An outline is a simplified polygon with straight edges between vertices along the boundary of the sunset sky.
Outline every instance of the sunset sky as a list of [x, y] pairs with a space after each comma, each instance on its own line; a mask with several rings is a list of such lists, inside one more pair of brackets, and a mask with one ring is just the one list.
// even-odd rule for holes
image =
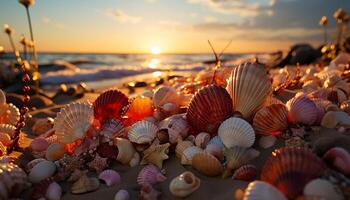
[[[291, 44], [298, 42], [309, 42], [315, 45], [319, 45], [322, 37], [318, 21], [321, 16], [326, 15], [330, 18], [330, 29], [334, 28], [333, 12], [340, 7], [350, 12], [350, 0], [344, 0], [37, 0], [35, 5], [31, 9], [35, 37], [39, 51], [72, 52], [98, 52], [121, 53], [148, 53], [158, 47], [163, 53], [200, 53], [211, 52], [206, 40], [211, 39], [217, 49], [222, 48], [232, 38], [233, 42], [227, 52], [256, 52], [282, 50], [287, 50]], [[24, 7], [15, 0], [0, 0], [0, 24], [9, 23], [15, 30], [17, 41], [20, 34], [29, 35]], [[10, 51], [8, 41], [5, 34], [0, 33], [0, 44]]]

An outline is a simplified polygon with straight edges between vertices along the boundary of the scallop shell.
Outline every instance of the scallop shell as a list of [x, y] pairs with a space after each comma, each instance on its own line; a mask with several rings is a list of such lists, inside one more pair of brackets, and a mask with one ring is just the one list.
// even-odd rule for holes
[[146, 143], [150, 144], [156, 136], [156, 134], [158, 130], [157, 126], [155, 125], [151, 122], [143, 120], [143, 121], [136, 122], [136, 123], [132, 125], [128, 132], [128, 137], [130, 141], [139, 144], [146, 144]]
[[338, 126], [350, 126], [350, 117], [347, 113], [339, 111], [340, 112], [334, 111], [328, 111], [323, 117], [321, 122], [321, 126], [327, 128], [334, 128]]
[[153, 104], [152, 100], [148, 97], [142, 96], [138, 96], [131, 102], [127, 111], [125, 115], [129, 118], [133, 119], [134, 120], [143, 120], [145, 117], [150, 116], [152, 115], [154, 110], [153, 108]]
[[263, 105], [265, 106], [269, 106], [273, 104], [284, 104], [283, 102], [272, 95], [271, 95], [267, 97]]
[[8, 146], [12, 143], [11, 138], [8, 134], [4, 133], [1, 133], [0, 131], [0, 141], [4, 146]]
[[262, 169], [261, 176], [261, 180], [270, 183], [274, 185], [283, 193], [289, 198], [293, 199], [301, 194], [304, 187], [309, 181], [320, 176], [325, 172], [326, 168], [325, 164], [323, 163], [321, 159], [311, 152], [311, 150], [304, 148], [283, 148], [273, 151], [271, 156], [269, 157], [265, 163]]
[[185, 140], [183, 141], [182, 140], [178, 141], [178, 142], [175, 149], [176, 157], [181, 159], [182, 155], [184, 150], [192, 146], [194, 146], [194, 145], [191, 141]]
[[22, 191], [28, 187], [27, 176], [25, 172], [19, 167], [15, 164], [11, 163], [0, 163], [0, 199], [13, 199], [10, 197], [15, 197], [20, 195]]
[[108, 187], [117, 185], [121, 183], [121, 179], [120, 174], [115, 171], [110, 169], [102, 171], [99, 175], [98, 178], [104, 181]]
[[45, 160], [38, 163], [32, 168], [29, 174], [29, 180], [33, 183], [38, 183], [43, 180], [50, 177], [54, 174], [56, 170], [56, 166], [53, 162]]
[[189, 126], [187, 122], [183, 117], [183, 115], [174, 115], [172, 116], [167, 118], [163, 120], [159, 123], [159, 130], [161, 131], [165, 131], [168, 133], [169, 137], [169, 142], [173, 144], [177, 142], [179, 138], [180, 139], [186, 137], [189, 129]]
[[216, 157], [220, 160], [222, 160], [224, 156], [224, 152], [222, 147], [218, 145], [214, 144], [208, 144], [205, 149], [205, 151]]
[[133, 157], [136, 151], [135, 150], [132, 144], [129, 140], [122, 138], [115, 138], [114, 141], [114, 143], [117, 147], [119, 152], [118, 153], [117, 160], [123, 164], [125, 164], [124, 165], [129, 163]]
[[236, 170], [235, 171], [232, 177], [232, 179], [237, 180], [241, 180], [250, 182], [254, 180], [255, 180], [257, 173], [257, 168], [253, 165], [247, 164], [249, 165], [244, 165], [239, 168]]
[[181, 164], [184, 165], [191, 165], [192, 163], [193, 156], [203, 151], [202, 149], [196, 146], [192, 146], [187, 148], [182, 152], [181, 159]]
[[161, 194], [162, 193], [153, 188], [153, 186], [149, 184], [148, 184], [144, 186], [142, 186], [142, 187], [139, 194], [138, 199], [143, 200], [157, 200]]
[[288, 125], [288, 111], [285, 105], [281, 104], [272, 104], [272, 105], [264, 107], [257, 112], [254, 117], [253, 123], [253, 127], [257, 134], [268, 135], [276, 135], [274, 136], [280, 135], [283, 131], [287, 129]]
[[128, 97], [124, 94], [121, 92], [117, 90], [108, 90], [98, 96], [96, 100], [94, 101], [93, 106], [94, 113], [95, 119], [96, 119], [103, 123], [105, 120], [110, 119], [120, 118], [122, 113], [123, 113], [125, 108], [128, 104]]
[[241, 118], [231, 117], [223, 122], [220, 126], [218, 130], [218, 135], [226, 147], [226, 148], [230, 148], [234, 146], [249, 147], [251, 147], [254, 143], [255, 139], [255, 135], [254, 130], [250, 124]]
[[148, 185], [148, 184], [153, 185], [160, 182], [164, 182], [166, 179], [166, 178], [158, 167], [154, 165], [147, 165], [140, 171], [137, 178], [137, 182], [138, 184], [143, 186]]
[[0, 124], [0, 132], [5, 133], [6, 133], [12, 137], [14, 134], [16, 127], [12, 125], [8, 124]]
[[200, 186], [200, 179], [195, 176], [192, 172], [188, 171], [186, 171], [173, 179], [170, 183], [169, 188], [170, 191], [174, 196], [183, 198], [190, 195], [192, 193], [197, 190]]
[[232, 105], [230, 96], [225, 89], [219, 86], [213, 85], [209, 85], [204, 87], [197, 92], [192, 99], [190, 104], [187, 110], [186, 117], [189, 124], [197, 133], [202, 132], [207, 132], [211, 134], [215, 134], [220, 124], [231, 115], [232, 111]]
[[255, 181], [250, 183], [245, 191], [243, 200], [287, 200], [287, 198], [278, 190], [273, 186], [268, 183], [261, 181]]
[[60, 185], [55, 182], [51, 183], [48, 187], [45, 195], [45, 197], [50, 200], [60, 200], [62, 195], [62, 187], [61, 189]]
[[350, 175], [350, 154], [344, 148], [338, 147], [334, 147], [330, 149], [324, 154], [323, 159], [329, 162], [331, 165], [332, 166], [343, 174], [348, 175]]
[[300, 96], [295, 97], [288, 101], [286, 105], [287, 105], [288, 111], [289, 109], [288, 118], [289, 122], [296, 123], [300, 123], [308, 125], [312, 125], [313, 124], [317, 121], [319, 112], [314, 102], [304, 95], [300, 95]]
[[254, 114], [263, 104], [268, 96], [270, 96], [272, 92], [272, 88], [270, 79], [263, 65], [255, 63], [244, 63], [233, 69], [232, 73], [228, 81], [227, 88], [226, 88], [232, 99], [233, 111], [238, 111], [242, 114], [245, 119], [250, 119]]
[[6, 96], [4, 91], [0, 89], [0, 105], [6, 104]]
[[85, 175], [84, 175], [77, 180], [71, 187], [71, 192], [74, 194], [79, 194], [94, 191], [98, 189], [100, 184], [98, 179], [96, 178], [90, 178]]
[[33, 140], [32, 141], [30, 145], [30, 147], [33, 151], [40, 152], [45, 151], [49, 146], [49, 144], [46, 139], [38, 137]]
[[53, 143], [47, 148], [45, 156], [47, 160], [54, 161], [61, 159], [64, 156], [65, 152], [64, 148], [61, 144], [55, 143]]
[[197, 170], [205, 175], [210, 176], [216, 176], [222, 173], [223, 169], [223, 167], [219, 160], [214, 156], [208, 153], [204, 152], [200, 152], [200, 153], [195, 154], [192, 159], [192, 166]]
[[120, 190], [115, 194], [114, 199], [115, 200], [129, 200], [130, 198], [130, 196], [127, 190], [122, 190], [124, 189]]
[[100, 133], [102, 135], [109, 140], [110, 140], [116, 137], [124, 137], [125, 135], [125, 131], [124, 127], [123, 122], [117, 119], [109, 119], [111, 120], [106, 120], [106, 121], [103, 125], [102, 129]]
[[11, 103], [9, 104], [0, 105], [0, 122], [1, 124], [5, 124], [16, 125], [20, 118], [20, 114], [19, 110], [16, 106]]
[[200, 133], [196, 136], [195, 141], [196, 146], [200, 147], [201, 148], [205, 148], [210, 140], [210, 134], [208, 133], [203, 132], [201, 133]]
[[307, 196], [315, 196], [319, 197], [323, 199], [330, 200], [343, 200], [344, 198], [343, 196], [337, 187], [330, 182], [330, 181], [322, 179], [315, 179], [306, 184], [303, 190], [303, 194]]
[[153, 102], [156, 108], [157, 107], [161, 107], [165, 104], [168, 103], [172, 103], [178, 105], [179, 103], [179, 96], [175, 88], [174, 88], [170, 86], [162, 86], [155, 91], [153, 97]]
[[54, 129], [59, 141], [66, 144], [73, 143], [75, 140], [84, 138], [93, 121], [93, 111], [91, 103], [72, 103], [63, 107], [57, 115], [54, 124]]

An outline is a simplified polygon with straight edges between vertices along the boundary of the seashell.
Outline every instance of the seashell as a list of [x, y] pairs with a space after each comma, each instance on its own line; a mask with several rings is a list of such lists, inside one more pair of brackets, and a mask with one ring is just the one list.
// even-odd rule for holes
[[106, 120], [120, 118], [123, 112], [124, 112], [124, 108], [128, 105], [128, 97], [124, 94], [118, 90], [108, 90], [99, 95], [93, 104], [94, 115], [96, 119], [102, 123]]
[[127, 190], [122, 189], [120, 190], [115, 194], [114, 199], [115, 200], [129, 200], [130, 198], [130, 196]]
[[350, 175], [350, 155], [344, 148], [338, 147], [334, 147], [330, 149], [324, 154], [323, 159], [327, 161], [336, 169], [342, 173], [346, 175]]
[[320, 179], [318, 178], [311, 181], [306, 184], [303, 191], [303, 194], [307, 196], [315, 196], [319, 197], [323, 199], [336, 200], [343, 200], [344, 198], [340, 191], [338, 191], [339, 189], [329, 181], [328, 180]]
[[26, 174], [20, 167], [13, 163], [0, 163], [0, 199], [14, 199], [10, 197], [16, 197], [20, 195], [22, 191], [28, 187], [27, 176]]
[[137, 179], [137, 183], [140, 185], [144, 186], [150, 184], [148, 185], [153, 185], [157, 183], [163, 182], [167, 179], [166, 178], [158, 167], [154, 165], [151, 164], [146, 166], [139, 172]]
[[118, 148], [116, 147], [112, 144], [106, 143], [102, 143], [104, 144], [100, 144], [97, 149], [97, 152], [101, 157], [106, 158], [112, 159], [117, 158], [118, 154]]
[[273, 186], [266, 182], [260, 181], [254, 181], [250, 183], [245, 191], [243, 200], [287, 200], [287, 198], [278, 190]]
[[285, 105], [281, 104], [273, 104], [260, 109], [255, 115], [253, 121], [253, 127], [257, 134], [268, 135], [276, 135], [274, 136], [280, 135], [283, 131], [287, 129], [288, 125], [288, 111]]
[[184, 150], [190, 147], [194, 146], [192, 142], [187, 140], [179, 140], [177, 144], [175, 150], [176, 157], [181, 159], [182, 155]]
[[178, 105], [177, 105], [173, 103], [167, 103], [165, 104], [161, 107], [162, 111], [163, 111], [170, 114], [176, 112], [178, 108]]
[[143, 186], [140, 191], [140, 193], [138, 199], [141, 200], [157, 200], [161, 193], [155, 189], [154, 190], [153, 186], [148, 184], [148, 185]]
[[174, 88], [170, 86], [161, 86], [161, 87], [157, 89], [154, 93], [153, 98], [153, 102], [156, 108], [157, 107], [161, 107], [165, 104], [168, 103], [172, 103], [176, 105], [180, 104], [179, 103], [179, 96], [175, 88]]
[[188, 171], [186, 171], [181, 174], [173, 179], [170, 183], [169, 188], [170, 191], [174, 196], [183, 198], [190, 195], [192, 193], [197, 190], [200, 186], [200, 179], [195, 176], [192, 172]]
[[300, 195], [305, 185], [311, 180], [320, 176], [325, 172], [326, 168], [325, 164], [323, 163], [321, 159], [311, 152], [311, 150], [304, 148], [283, 148], [273, 151], [271, 156], [267, 159], [262, 169], [261, 176], [261, 180], [272, 184], [288, 197], [288, 198], [293, 199]]
[[181, 159], [181, 164], [184, 165], [191, 165], [192, 163], [193, 156], [203, 151], [202, 149], [196, 146], [192, 146], [187, 148], [182, 152]]
[[257, 168], [253, 165], [247, 164], [249, 165], [244, 165], [237, 169], [233, 174], [232, 179], [237, 180], [247, 181], [250, 182], [254, 180], [255, 180], [257, 173]]
[[61, 144], [55, 143], [52, 144], [47, 148], [45, 156], [47, 160], [54, 161], [61, 159], [64, 156], [65, 152], [64, 148]]
[[214, 144], [215, 145], [222, 146], [220, 147], [225, 148], [225, 146], [219, 136], [216, 136], [212, 137], [210, 141], [209, 141], [207, 145]]
[[104, 124], [103, 125], [102, 129], [100, 133], [102, 135], [109, 140], [110, 140], [116, 137], [124, 137], [125, 135], [125, 131], [124, 127], [123, 122], [117, 119], [109, 119], [111, 120], [106, 120]]
[[4, 91], [0, 89], [0, 105], [6, 104], [6, 96]]
[[153, 164], [162, 169], [163, 161], [169, 158], [169, 156], [167, 155], [170, 145], [169, 143], [161, 144], [160, 145], [158, 141], [156, 141], [152, 143], [152, 145], [143, 152], [143, 157], [141, 161], [141, 164]]
[[77, 180], [88, 172], [88, 170], [85, 170], [83, 171], [79, 169], [75, 169], [70, 175], [68, 179], [66, 180], [69, 182], [76, 182]]
[[159, 130], [162, 131], [166, 131], [169, 137], [169, 142], [172, 144], [176, 143], [178, 140], [186, 137], [189, 129], [189, 126], [187, 122], [183, 117], [183, 115], [174, 115], [172, 116], [167, 118], [163, 120], [159, 123]]
[[101, 157], [97, 154], [96, 154], [94, 159], [88, 163], [89, 168], [94, 170], [99, 173], [100, 172], [106, 168], [107, 166], [107, 164], [108, 158], [103, 158]]
[[129, 166], [132, 167], [139, 165], [141, 159], [139, 153], [135, 152], [132, 158], [129, 163]]
[[288, 101], [286, 105], [289, 111], [288, 116], [288, 121], [292, 123], [300, 123], [308, 125], [312, 125], [313, 124], [317, 121], [318, 117], [318, 110], [314, 102], [304, 95], [300, 95], [300, 96], [295, 97]]
[[5, 145], [3, 145], [0, 141], [0, 156], [8, 155], [7, 154], [7, 149]]
[[147, 97], [151, 99], [153, 98], [153, 94], [154, 95], [152, 90], [146, 90], [148, 89], [144, 90], [141, 92], [141, 96]]
[[272, 95], [269, 95], [266, 99], [263, 105], [263, 106], [267, 107], [265, 106], [269, 106], [273, 104], [284, 104], [283, 102]]
[[0, 132], [0, 141], [4, 146], [8, 146], [12, 143], [11, 138], [8, 134]]
[[[30, 145], [30, 148], [34, 151], [40, 152], [44, 151], [48, 148], [49, 144], [44, 138], [42, 138], [38, 137], [33, 140], [32, 141]], [[1, 138], [0, 140], [1, 142]]]
[[157, 126], [152, 123], [148, 121], [143, 120], [143, 121], [136, 122], [136, 123], [132, 125], [128, 132], [128, 137], [130, 141], [139, 144], [146, 144], [146, 143], [150, 144], [156, 136], [156, 134], [158, 130]]
[[334, 128], [337, 126], [350, 126], [350, 117], [347, 113], [339, 111], [328, 111], [323, 117], [321, 122], [321, 126], [327, 128]]
[[348, 53], [344, 52], [340, 52], [337, 56], [337, 57], [333, 59], [330, 63], [330, 67], [331, 66], [335, 67], [339, 65], [344, 65], [348, 64], [350, 57], [350, 55]]
[[189, 107], [187, 106], [191, 103], [190, 102], [194, 95], [192, 94], [181, 94], [180, 97], [180, 106], [187, 107]]
[[43, 158], [37, 158], [35, 159], [34, 159], [27, 163], [26, 168], [26, 169], [29, 173], [33, 167], [37, 164], [43, 161], [47, 161]]
[[241, 113], [245, 119], [250, 119], [253, 115], [264, 103], [268, 96], [270, 96], [272, 92], [272, 88], [270, 79], [263, 65], [255, 63], [249, 63], [249, 62], [240, 65], [233, 69], [232, 73], [227, 83], [227, 87], [226, 89], [230, 95], [232, 99], [233, 111], [237, 111]]
[[37, 119], [32, 127], [32, 132], [36, 135], [41, 135], [52, 129], [54, 124], [54, 119], [53, 119], [49, 117], [47, 118]]
[[8, 134], [11, 138], [14, 134], [16, 127], [12, 125], [8, 124], [0, 124], [0, 132]]
[[210, 176], [216, 176], [222, 173], [223, 169], [223, 167], [219, 160], [214, 156], [208, 153], [204, 152], [200, 152], [196, 154], [195, 154], [192, 159], [192, 166], [197, 170], [205, 175]]
[[151, 99], [151, 98], [143, 96], [138, 96], [131, 102], [127, 111], [125, 115], [129, 118], [130, 118], [137, 121], [139, 120], [143, 120], [145, 117], [150, 116], [152, 115], [154, 110], [153, 107], [153, 103]]
[[224, 156], [224, 152], [222, 147], [218, 145], [214, 144], [208, 144], [205, 149], [205, 151], [209, 153], [214, 156], [220, 160], [222, 160]]
[[226, 168], [223, 174], [223, 178], [225, 178], [231, 175], [232, 174], [232, 170], [236, 169], [248, 163], [256, 158], [260, 155], [260, 152], [256, 150], [251, 148], [247, 148], [236, 146], [229, 149], [225, 149], [224, 154], [226, 158], [227, 161]]
[[63, 107], [57, 115], [54, 124], [54, 129], [59, 141], [65, 144], [72, 143], [78, 139], [81, 139], [85, 137], [87, 131], [92, 123], [93, 119], [93, 111], [91, 103], [71, 103]]
[[31, 181], [33, 183], [38, 183], [43, 180], [50, 177], [54, 174], [56, 170], [56, 166], [53, 162], [45, 160], [43, 161], [42, 161], [33, 166], [28, 176], [29, 176], [29, 181]]
[[84, 175], [77, 180], [71, 187], [71, 192], [74, 194], [79, 194], [94, 191], [98, 189], [100, 184], [98, 179], [96, 178], [90, 178], [85, 175]]
[[120, 174], [115, 171], [110, 169], [102, 171], [99, 175], [98, 178], [104, 181], [108, 187], [117, 185], [121, 183], [121, 179]]
[[208, 133], [207, 133], [204, 132], [200, 133], [196, 136], [195, 141], [195, 145], [201, 148], [205, 148], [210, 140], [210, 134]]
[[189, 124], [197, 133], [202, 132], [207, 132], [211, 134], [215, 134], [217, 130], [221, 123], [231, 115], [232, 111], [232, 105], [230, 96], [225, 89], [219, 86], [213, 85], [208, 85], [199, 90], [194, 96], [191, 101], [187, 110], [186, 117]]
[[338, 104], [342, 102], [347, 100], [347, 93], [343, 90], [339, 88], [331, 88], [328, 93], [327, 99], [334, 103], [334, 104]]
[[0, 161], [0, 163], [12, 163], [17, 164], [19, 160], [18, 159], [18, 158], [10, 156], [4, 155], [6, 156], [1, 156]]
[[277, 139], [277, 138], [271, 135], [269, 136], [264, 136], [260, 138], [259, 142], [259, 146], [262, 148], [266, 149], [272, 147], [275, 143]]
[[19, 110], [16, 106], [11, 103], [7, 104], [0, 105], [0, 122], [1, 124], [5, 124], [16, 125], [20, 118], [20, 114]]
[[230, 148], [234, 146], [249, 147], [251, 147], [254, 143], [255, 139], [255, 135], [254, 130], [250, 124], [244, 120], [239, 118], [233, 117], [231, 117], [223, 122], [220, 126], [218, 130], [218, 135], [224, 144], [226, 148]]
[[114, 141], [114, 145], [116, 145], [118, 149], [118, 155], [116, 160], [117, 160], [123, 164], [125, 164], [124, 165], [129, 163], [133, 157], [136, 151], [135, 150], [133, 146], [129, 140], [122, 138], [115, 138]]
[[45, 197], [50, 200], [60, 200], [62, 195], [62, 189], [59, 184], [55, 183], [57, 182], [53, 182], [48, 186]]

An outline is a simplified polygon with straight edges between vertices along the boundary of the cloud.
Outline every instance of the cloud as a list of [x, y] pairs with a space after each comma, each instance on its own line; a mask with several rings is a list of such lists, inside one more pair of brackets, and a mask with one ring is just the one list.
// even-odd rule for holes
[[154, 3], [158, 1], [159, 0], [144, 0], [148, 3]]
[[204, 18], [204, 22], [209, 23], [214, 23], [218, 21], [217, 18], [216, 18], [212, 16], [207, 16], [205, 17]]
[[106, 16], [108, 16], [120, 23], [130, 23], [134, 24], [139, 23], [142, 19], [142, 17], [136, 16], [132, 16], [127, 14], [123, 11], [119, 9], [114, 10], [110, 9], [109, 9], [104, 12]]

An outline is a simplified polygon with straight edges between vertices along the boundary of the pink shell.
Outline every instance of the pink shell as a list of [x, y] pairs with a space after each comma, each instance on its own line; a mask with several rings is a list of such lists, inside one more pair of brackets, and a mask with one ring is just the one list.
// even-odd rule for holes
[[295, 97], [288, 101], [287, 103], [287, 107], [289, 111], [288, 116], [288, 121], [292, 123], [300, 123], [308, 125], [312, 125], [313, 124], [317, 121], [319, 112], [314, 102], [311, 100], [305, 95], [302, 95]]
[[118, 172], [117, 172], [113, 170], [108, 169], [103, 171], [99, 174], [98, 178], [102, 180], [106, 183], [107, 186], [113, 186], [117, 185], [121, 183], [121, 178]]
[[202, 132], [198, 134], [195, 139], [195, 145], [201, 148], [205, 148], [210, 140], [210, 134], [203, 132]]
[[39, 137], [36, 138], [31, 142], [30, 147], [33, 151], [41, 152], [46, 150], [48, 148], [49, 144], [47, 140], [43, 138]]
[[330, 163], [333, 167], [342, 173], [346, 175], [350, 175], [350, 154], [344, 149], [340, 147], [334, 147], [329, 150], [324, 154], [323, 159]]
[[262, 169], [261, 176], [261, 180], [269, 183], [273, 185], [283, 193], [290, 199], [293, 199], [302, 194], [303, 189], [306, 184], [311, 180], [323, 175], [326, 169], [326, 166], [319, 157], [306, 148], [283, 148], [273, 151], [271, 156], [267, 159]]
[[124, 137], [125, 135], [125, 131], [124, 127], [123, 122], [117, 119], [110, 119], [112, 120], [108, 120], [104, 123], [101, 131], [100, 134], [107, 138], [112, 139], [115, 137]]
[[250, 182], [254, 180], [255, 180], [257, 173], [257, 168], [253, 165], [249, 164], [241, 167], [236, 170], [235, 171], [232, 177], [232, 179], [237, 180], [241, 180]]
[[222, 160], [224, 155], [223, 147], [219, 145], [215, 144], [208, 144], [205, 149], [205, 151], [209, 153], [214, 156], [220, 160]]
[[287, 121], [288, 112], [286, 106], [282, 104], [272, 104], [261, 109], [255, 114], [253, 122], [253, 127], [257, 134], [268, 135], [272, 135], [276, 136], [281, 134], [288, 126], [288, 119]]
[[56, 200], [61, 199], [62, 194], [62, 190], [61, 186], [57, 183], [56, 182], [52, 182], [48, 187], [46, 191], [45, 197], [48, 199], [52, 200]]
[[169, 140], [171, 144], [177, 143], [177, 140], [180, 139], [185, 138], [187, 135], [189, 128], [189, 126], [187, 122], [183, 117], [183, 115], [174, 115], [165, 119], [159, 123], [159, 131], [166, 130], [169, 136]]
[[154, 165], [146, 165], [139, 173], [137, 179], [137, 183], [140, 185], [144, 186], [148, 184], [152, 185], [158, 183], [158, 182], [162, 182], [166, 180], [166, 178], [158, 167]]
[[195, 133], [203, 132], [207, 132], [213, 135], [216, 134], [218, 128], [221, 123], [231, 115], [232, 111], [232, 101], [230, 96], [228, 92], [223, 88], [219, 86], [213, 85], [209, 85], [204, 87], [197, 92], [192, 99], [190, 103], [186, 114], [186, 118], [191, 127], [194, 129]]

